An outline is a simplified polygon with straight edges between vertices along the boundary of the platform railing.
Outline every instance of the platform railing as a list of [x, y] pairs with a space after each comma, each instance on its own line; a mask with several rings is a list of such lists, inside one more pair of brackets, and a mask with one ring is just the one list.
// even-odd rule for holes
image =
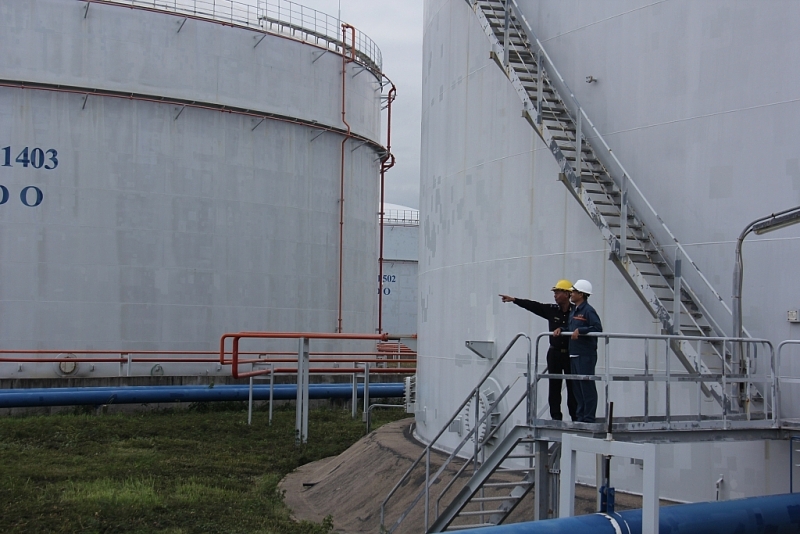
[[[592, 333], [587, 336], [598, 338], [600, 366], [593, 375], [553, 374], [539, 371], [539, 347], [541, 339], [553, 335], [547, 331], [536, 336], [528, 424], [536, 427], [547, 422], [532, 415], [538, 413], [538, 385], [540, 380], [560, 379], [598, 382], [604, 393], [604, 406], [602, 417], [607, 417], [610, 403], [616, 401], [617, 407], [626, 406], [628, 413], [621, 416], [615, 413], [614, 424], [633, 425], [632, 429], [643, 431], [661, 429], [673, 430], [698, 429], [703, 427], [727, 429], [739, 425], [750, 426], [752, 421], [761, 421], [775, 428], [780, 427], [780, 400], [776, 353], [771, 342], [766, 339], [613, 333]], [[725, 364], [709, 373], [687, 373], [671, 353], [669, 344], [674, 342], [694, 343], [699, 355], [710, 349], [705, 345], [715, 343], [730, 348], [735, 343], [741, 343], [747, 348], [742, 368], [739, 372], [730, 372]], [[718, 383], [725, 396], [725, 401], [720, 409], [703, 413], [702, 384]], [[696, 384], [696, 409], [676, 411], [673, 389], [684, 384]], [[612, 386], [620, 384], [642, 384], [642, 410], [633, 410], [629, 392], [624, 400]], [[756, 398], [754, 385], [766, 393], [763, 398]], [[630, 357], [638, 352], [642, 357], [637, 361]], [[693, 404], [683, 396], [684, 406]], [[661, 408], [654, 413], [651, 405], [657, 405]], [[615, 358], [616, 353], [623, 353], [625, 357]], [[612, 371], [627, 368], [626, 372]], [[766, 360], [766, 368], [760, 363]]]
[[[290, 37], [314, 44], [339, 53], [349, 53], [347, 46], [342, 47], [341, 26], [342, 21], [338, 18], [289, 0], [258, 0], [256, 5], [234, 0], [79, 0], [88, 3], [118, 4], [145, 9], [170, 12], [189, 17], [210, 20], [236, 26], [240, 26]], [[380, 77], [382, 70], [382, 54], [374, 41], [361, 31], [356, 30], [355, 37], [356, 59]]]
[[[783, 373], [783, 369], [784, 349], [790, 345], [800, 345], [800, 340], [785, 340], [778, 345], [777, 352], [777, 366], [776, 371], [778, 379], [777, 382], [777, 392], [776, 394], [779, 398], [781, 394], [781, 383], [792, 384], [800, 384], [800, 377], [785, 376]], [[781, 413], [780, 416], [782, 417], [785, 415]]]

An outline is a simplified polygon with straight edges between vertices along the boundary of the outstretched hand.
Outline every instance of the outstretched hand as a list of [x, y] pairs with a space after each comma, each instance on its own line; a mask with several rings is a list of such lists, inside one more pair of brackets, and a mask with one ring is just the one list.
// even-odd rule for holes
[[501, 297], [502, 302], [506, 303], [509, 302], [513, 302], [515, 301], [515, 297], [514, 297], [507, 295], [500, 294], [499, 296]]

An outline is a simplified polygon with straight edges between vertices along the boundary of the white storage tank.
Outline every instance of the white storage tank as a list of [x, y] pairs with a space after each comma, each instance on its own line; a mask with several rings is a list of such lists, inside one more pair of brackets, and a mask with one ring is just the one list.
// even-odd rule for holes
[[[374, 333], [377, 319], [378, 227], [375, 207], [379, 198], [381, 65], [380, 52], [366, 35], [348, 29], [346, 65], [341, 54], [341, 29], [336, 18], [306, 9], [299, 18], [297, 3], [261, 2], [262, 10], [235, 2], [90, 2], [71, 0], [0, 0], [0, 183], [3, 193], [0, 217], [0, 342], [5, 349], [216, 350], [221, 333], [238, 330]], [[17, 367], [4, 364], [0, 375], [19, 376]], [[293, 4], [294, 14], [275, 10], [278, 4]], [[353, 35], [357, 53], [350, 54]], [[344, 207], [340, 236], [340, 204]]]
[[[382, 331], [392, 334], [417, 334], [417, 302], [418, 288], [417, 284], [419, 239], [419, 211], [409, 207], [394, 204], [384, 203], [384, 241], [382, 283], [379, 289], [382, 293]], [[415, 339], [404, 339], [402, 343], [415, 347]]]
[[[671, 2], [519, 0], [523, 14], [581, 104], [646, 197], [729, 306], [736, 238], [753, 219], [800, 204], [800, 129], [800, 71], [791, 67], [800, 50], [800, 39], [791, 22], [800, 18], [800, 4], [786, 0], [767, 3], [675, 0]], [[592, 221], [559, 180], [559, 168], [551, 153], [522, 116], [522, 104], [511, 83], [490, 56], [490, 44], [469, 2], [462, 0], [427, 0], [425, 4], [419, 279], [420, 290], [417, 401], [417, 433], [425, 440], [436, 435], [491, 363], [465, 349], [466, 340], [489, 340], [500, 350], [520, 331], [534, 336], [547, 330], [547, 322], [513, 305], [500, 302], [499, 293], [551, 303], [551, 288], [560, 278], [590, 280], [595, 290], [590, 299], [607, 331], [660, 335], [662, 324], [655, 320], [608, 258], [611, 250]], [[685, 501], [715, 499], [715, 481], [724, 475], [720, 499], [788, 492], [788, 443], [756, 441], [746, 443], [663, 446], [661, 495]], [[800, 336], [799, 324], [787, 320], [787, 312], [800, 307], [800, 290], [795, 272], [800, 256], [800, 227], [794, 226], [762, 237], [750, 235], [744, 243], [744, 326], [752, 336], [778, 342]], [[520, 348], [494, 374], [501, 386], [511, 384], [524, 370], [525, 350]], [[617, 466], [613, 477], [618, 488], [641, 491], [641, 471], [634, 465]], [[798, 388], [787, 387], [781, 399], [785, 417], [800, 417]], [[633, 393], [615, 406], [615, 416], [641, 412], [642, 394]], [[797, 351], [784, 354], [782, 375], [800, 377]], [[619, 367], [641, 368], [641, 360], [620, 356]], [[583, 466], [581, 480], [594, 482], [594, 463]], [[445, 432], [445, 447], [455, 447], [461, 437]], [[702, 401], [706, 414], [714, 410], [711, 399]], [[546, 403], [546, 386], [542, 384], [539, 400]], [[511, 422], [524, 422], [523, 410]]]

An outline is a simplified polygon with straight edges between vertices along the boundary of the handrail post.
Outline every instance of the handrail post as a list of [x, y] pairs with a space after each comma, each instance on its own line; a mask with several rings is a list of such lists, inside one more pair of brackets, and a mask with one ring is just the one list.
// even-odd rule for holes
[[[252, 422], [253, 395], [253, 389], [254, 377], [250, 375], [249, 379], [248, 400], [248, 412], [247, 423], [249, 427]], [[255, 369], [255, 364], [251, 364], [251, 370]]]
[[644, 372], [645, 376], [644, 387], [644, 421], [649, 423], [649, 385], [650, 381], [647, 377], [649, 376], [649, 346], [650, 344], [648, 339], [644, 339]]
[[543, 107], [542, 103], [543, 97], [543, 77], [542, 56], [541, 49], [537, 49], [536, 55], [537, 69], [537, 97], [536, 108], [537, 112], [536, 121], [537, 125], [541, 128], [543, 123], [542, 114], [543, 116]]
[[430, 447], [426, 447], [425, 479], [424, 512], [424, 526], [426, 533], [429, 526], [429, 504], [430, 482]]
[[[609, 349], [610, 338], [606, 337], [604, 340], [605, 342], [604, 346], [605, 368], [605, 375], [604, 379], [605, 385], [605, 406], [604, 406], [606, 422], [610, 425], [609, 414], [610, 414], [609, 408], [610, 398], [609, 400], [610, 384], [610, 372]], [[610, 431], [610, 426], [609, 427], [609, 433]]]
[[[682, 283], [681, 275], [682, 261], [680, 258], [680, 250], [676, 250], [674, 264], [674, 284], [673, 317], [672, 334], [680, 335], [681, 319], [681, 281]], [[680, 340], [676, 342], [680, 345]]]
[[575, 173], [579, 184], [582, 183], [581, 163], [582, 141], [582, 109], [578, 105], [577, 112], [575, 143], [576, 148], [575, 159]]
[[670, 344], [668, 341], [665, 345], [665, 356], [666, 360], [665, 364], [667, 381], [666, 382], [665, 394], [666, 396], [666, 421], [669, 425], [670, 422], [671, 410], [670, 402], [671, 400], [670, 396], [671, 390], [671, 378], [670, 355]]
[[365, 419], [366, 422], [366, 415], [368, 411], [369, 405], [369, 384], [370, 378], [369, 373], [370, 363], [366, 362], [364, 364], [364, 381], [363, 404], [363, 411]]
[[273, 416], [273, 411], [274, 389], [274, 376], [275, 364], [270, 362], [270, 380], [269, 403], [269, 416], [268, 423], [271, 427]]
[[503, 64], [505, 69], [508, 70], [509, 68], [509, 32], [511, 13], [508, 4], [508, 0], [503, 0], [504, 9], [505, 15], [504, 23], [503, 46], [504, 53], [503, 58]]
[[295, 443], [297, 445], [307, 443], [308, 431], [308, 412], [309, 392], [308, 388], [309, 372], [309, 338], [305, 337], [299, 337], [298, 344], [297, 379], [296, 410]]
[[625, 257], [627, 253], [628, 207], [627, 175], [623, 173], [621, 181], [621, 193], [620, 216], [620, 258]]
[[357, 372], [358, 368], [358, 363], [354, 361], [353, 365], [354, 371], [352, 375], [352, 384], [351, 409], [351, 418], [354, 419], [357, 417], [357, 407], [358, 403], [357, 396], [358, 376]]

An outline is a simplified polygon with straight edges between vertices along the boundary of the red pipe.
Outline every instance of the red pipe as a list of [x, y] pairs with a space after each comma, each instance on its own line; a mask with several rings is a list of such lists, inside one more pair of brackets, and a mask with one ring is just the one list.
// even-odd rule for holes
[[385, 198], [385, 172], [395, 165], [395, 158], [391, 151], [391, 117], [392, 103], [396, 96], [396, 86], [386, 77], [387, 81], [392, 85], [387, 95], [387, 139], [386, 154], [382, 159], [380, 173], [380, 234], [379, 257], [379, 291], [378, 314], [378, 333], [382, 333], [382, 307], [383, 285], [384, 220], [385, 216], [384, 206]]
[[[340, 197], [339, 201], [340, 205], [339, 216], [339, 257], [338, 280], [338, 302], [337, 323], [336, 332], [342, 333], [343, 283], [343, 258], [344, 254], [343, 243], [344, 207], [345, 153], [345, 145], [347, 141], [351, 136], [351, 127], [346, 119], [346, 77], [347, 73], [346, 66], [348, 62], [355, 61], [355, 28], [348, 24], [342, 23], [342, 122], [347, 126], [347, 131], [341, 143], [340, 170]], [[348, 28], [351, 28], [352, 40], [352, 58], [348, 59], [345, 48]]]
[[[353, 334], [331, 333], [275, 332], [240, 332], [236, 333], [227, 333], [222, 335], [220, 339], [220, 363], [232, 363], [232, 377], [237, 378], [252, 376], [247, 374], [240, 374], [238, 369], [239, 363], [239, 342], [240, 338], [253, 339], [298, 339], [302, 338], [311, 339], [346, 340], [365, 340], [386, 341], [390, 339], [388, 334]], [[224, 361], [225, 349], [225, 340], [229, 338], [232, 339], [231, 362]]]

